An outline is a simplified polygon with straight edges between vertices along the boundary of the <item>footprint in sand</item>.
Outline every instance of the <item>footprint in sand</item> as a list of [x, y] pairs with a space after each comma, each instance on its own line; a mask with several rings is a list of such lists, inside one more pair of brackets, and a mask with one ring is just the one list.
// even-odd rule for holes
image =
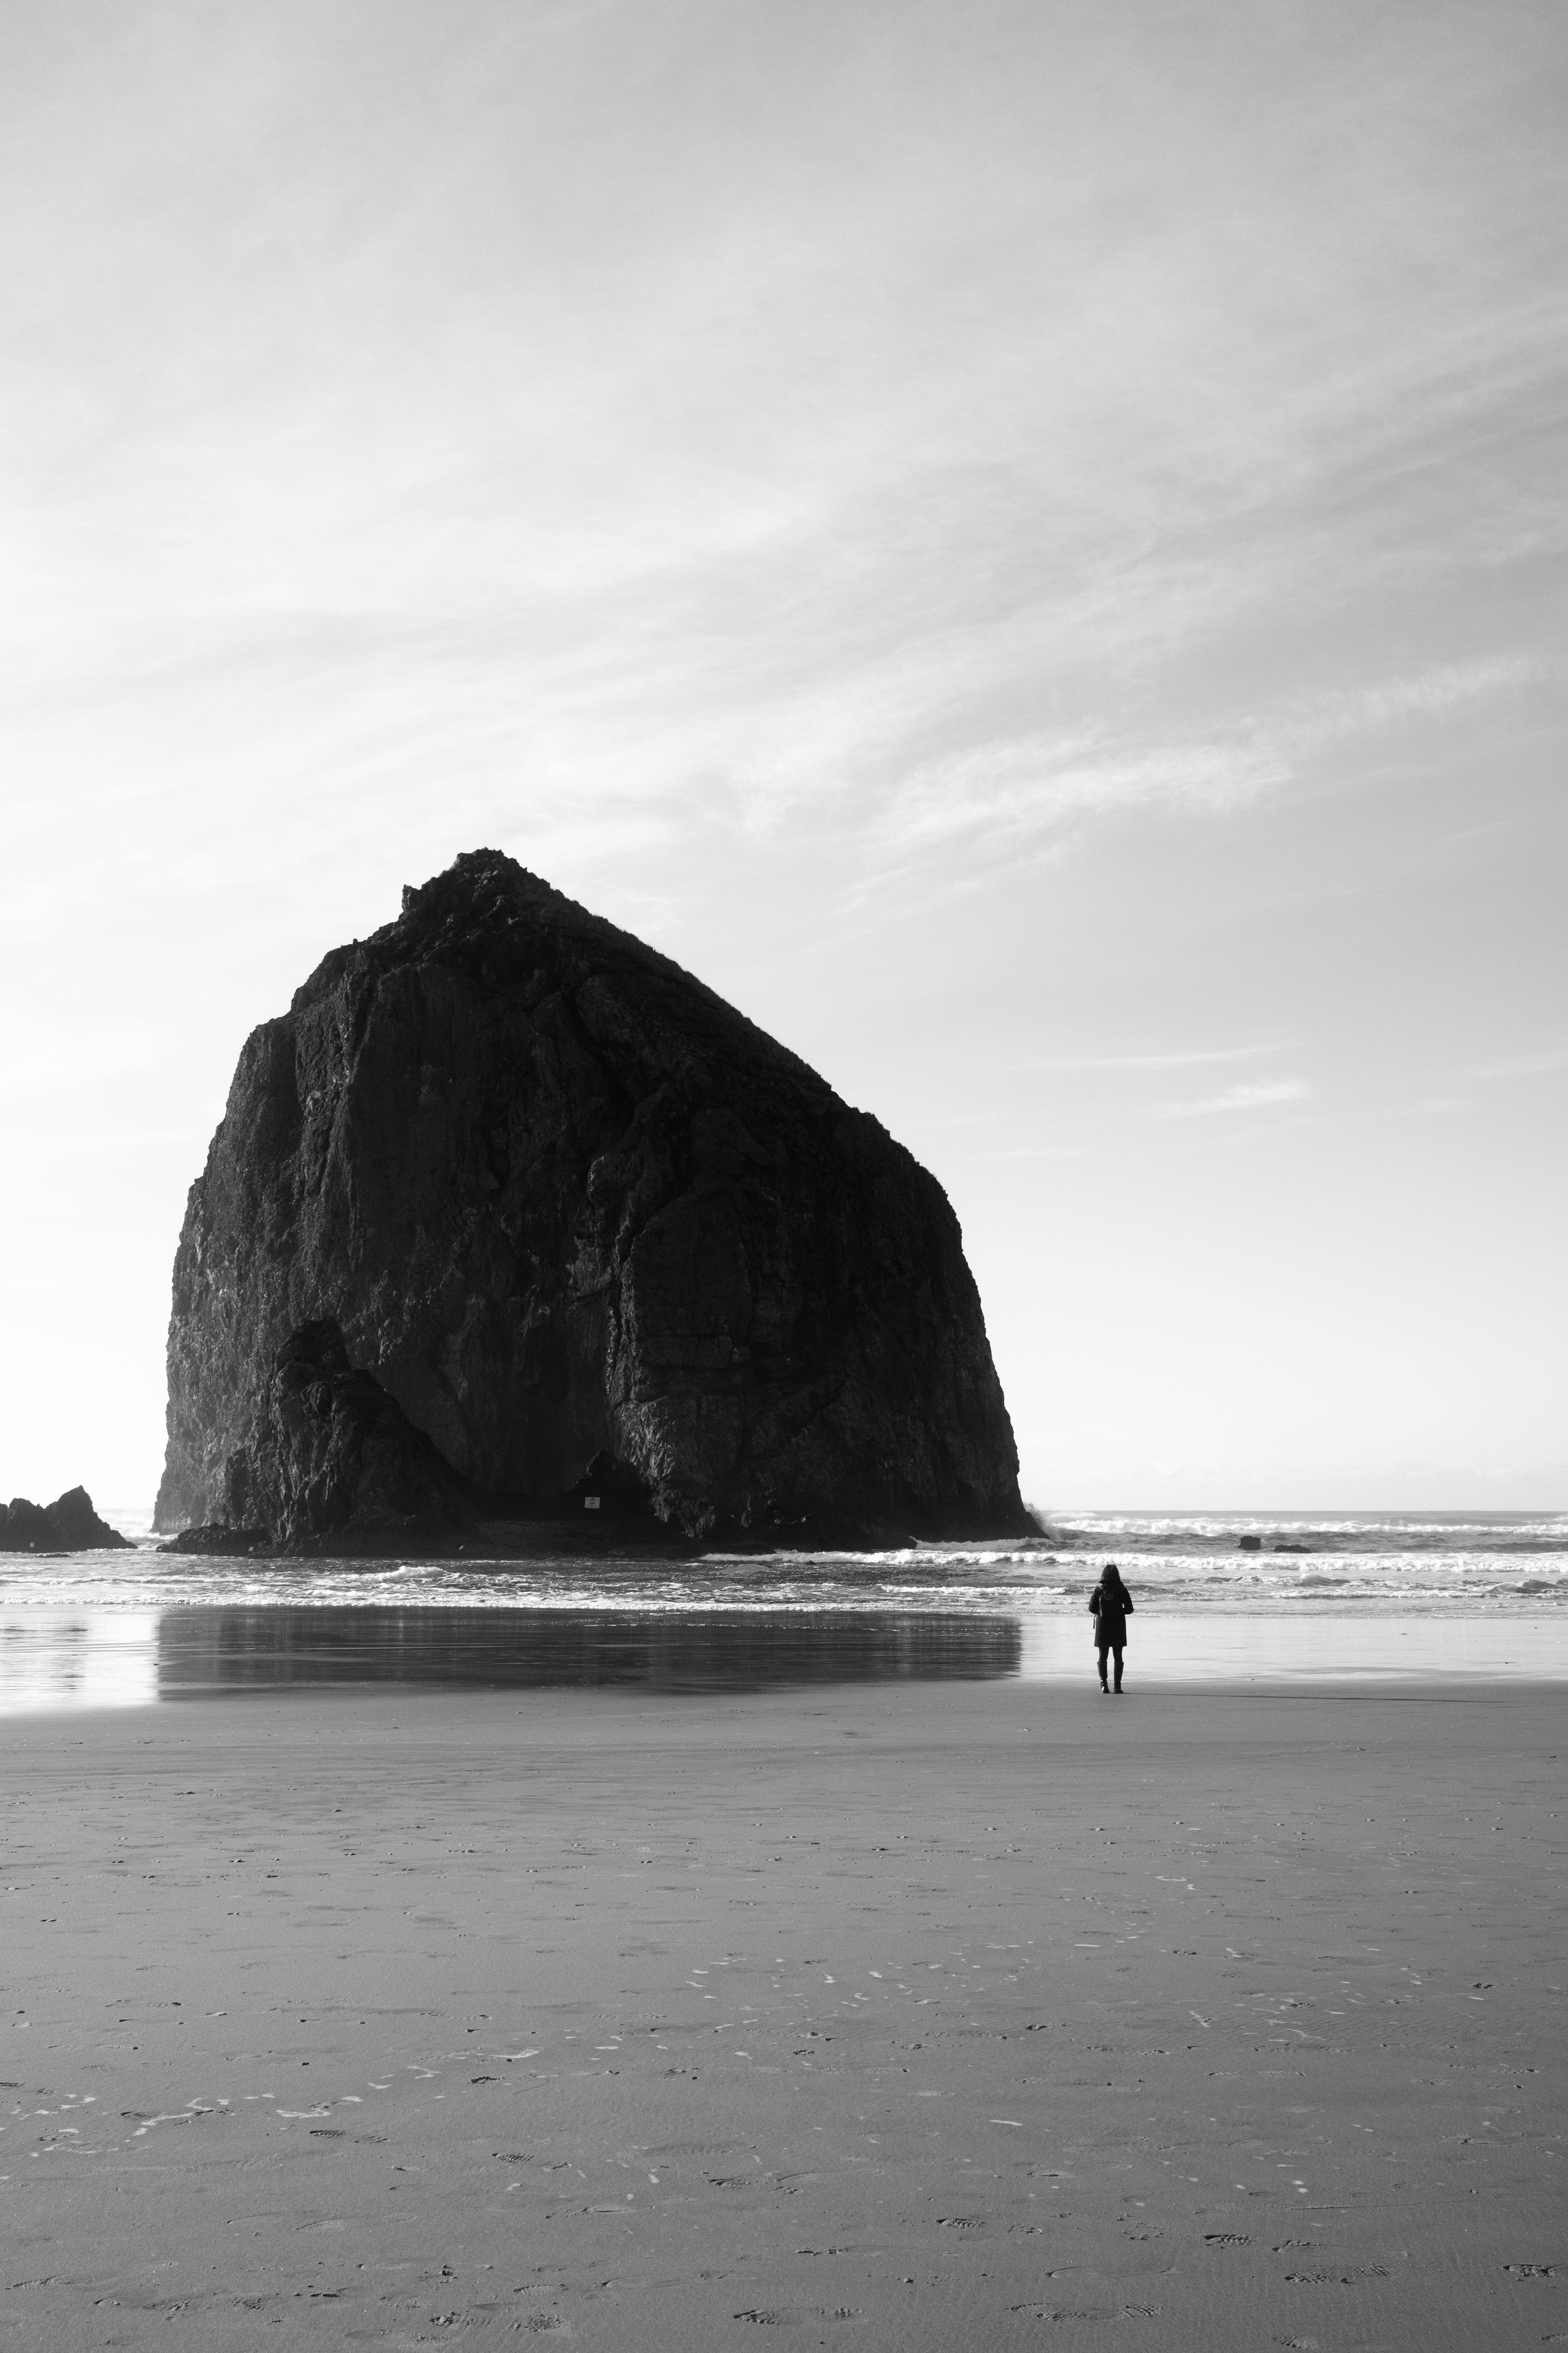
[[1352, 2285], [1389, 2278], [1389, 2273], [1385, 2267], [1374, 2265], [1352, 2266], [1339, 2268], [1286, 2273], [1285, 2277], [1288, 2284], [1332, 2284]]
[[735, 2320], [760, 2326], [802, 2326], [824, 2322], [841, 2324], [856, 2322], [864, 2316], [858, 2307], [834, 2307], [748, 2308], [732, 2315]]
[[1010, 2308], [1015, 2316], [1052, 2323], [1104, 2321], [1113, 2316], [1102, 2310], [1050, 2307], [1041, 2305], [1019, 2305]]

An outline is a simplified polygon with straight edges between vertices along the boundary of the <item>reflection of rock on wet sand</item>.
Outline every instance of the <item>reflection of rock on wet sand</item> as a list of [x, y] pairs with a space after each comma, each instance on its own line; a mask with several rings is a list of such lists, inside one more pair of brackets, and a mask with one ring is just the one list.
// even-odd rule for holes
[[189, 1608], [164, 1613], [159, 1628], [157, 1681], [160, 1694], [329, 1683], [389, 1683], [495, 1689], [618, 1685], [664, 1690], [743, 1690], [773, 1685], [1009, 1676], [1018, 1672], [1023, 1655], [1022, 1630], [1014, 1620], [906, 1612], [635, 1611], [272, 1606], [253, 1608]]

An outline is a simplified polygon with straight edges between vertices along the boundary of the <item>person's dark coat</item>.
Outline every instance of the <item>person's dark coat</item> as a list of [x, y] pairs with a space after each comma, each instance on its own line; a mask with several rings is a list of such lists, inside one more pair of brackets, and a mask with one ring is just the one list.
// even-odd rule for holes
[[1116, 1649], [1124, 1647], [1128, 1639], [1127, 1619], [1133, 1611], [1132, 1599], [1125, 1586], [1119, 1582], [1114, 1586], [1100, 1585], [1089, 1597], [1089, 1608], [1095, 1620], [1094, 1637], [1097, 1646]]

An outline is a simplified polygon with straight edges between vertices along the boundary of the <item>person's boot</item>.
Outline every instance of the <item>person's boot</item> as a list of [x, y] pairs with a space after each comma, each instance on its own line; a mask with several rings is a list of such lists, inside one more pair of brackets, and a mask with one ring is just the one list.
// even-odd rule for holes
[[1122, 1683], [1121, 1677], [1119, 1672], [1116, 1677], [1114, 1684], [1114, 1694], [1122, 1695]]

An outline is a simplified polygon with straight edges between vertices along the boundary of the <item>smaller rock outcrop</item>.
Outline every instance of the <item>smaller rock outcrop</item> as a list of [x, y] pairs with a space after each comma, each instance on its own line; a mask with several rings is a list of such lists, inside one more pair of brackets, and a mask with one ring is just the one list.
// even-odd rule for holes
[[8, 1552], [63, 1552], [67, 1546], [49, 1519], [44, 1508], [25, 1498], [14, 1498], [0, 1516], [0, 1549]]
[[25, 1498], [15, 1498], [0, 1511], [0, 1552], [66, 1553], [95, 1549], [131, 1548], [131, 1540], [104, 1522], [96, 1512], [85, 1488], [78, 1484], [47, 1506], [39, 1506]]
[[254, 1442], [230, 1458], [225, 1482], [226, 1526], [247, 1538], [261, 1533], [282, 1549], [296, 1550], [350, 1541], [356, 1551], [396, 1548], [439, 1533], [460, 1534], [472, 1517], [467, 1485], [370, 1372], [352, 1366], [338, 1323], [325, 1318], [297, 1328], [275, 1357]]
[[97, 1513], [86, 1489], [79, 1484], [45, 1507], [47, 1516], [70, 1550], [132, 1548], [129, 1539], [107, 1524]]

